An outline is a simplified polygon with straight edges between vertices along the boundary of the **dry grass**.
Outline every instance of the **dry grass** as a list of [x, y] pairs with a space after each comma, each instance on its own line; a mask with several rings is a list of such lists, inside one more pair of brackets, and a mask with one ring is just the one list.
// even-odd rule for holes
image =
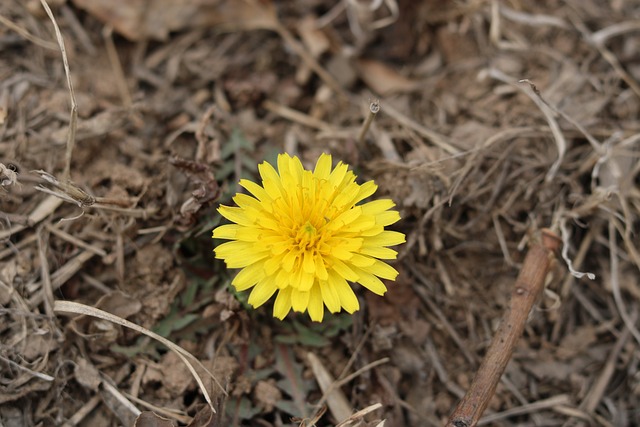
[[[525, 2], [469, 1], [450, 3], [385, 0], [372, 12], [355, 1], [213, 2], [208, 8], [189, 1], [177, 12], [162, 0], [151, 1], [144, 19], [129, 1], [49, 1], [65, 45], [70, 77], [68, 81], [53, 27], [39, 1], [3, 2], [0, 6], [0, 361], [0, 423], [7, 425], [133, 425], [136, 414], [146, 409], [191, 425], [282, 425], [299, 416], [305, 425], [341, 425], [442, 426], [470, 383], [506, 306], [527, 246], [540, 229], [550, 226], [562, 237], [563, 247], [481, 425], [512, 426], [640, 425], [639, 247], [637, 233], [640, 222], [640, 85], [638, 8], [631, 2], [566, 1]], [[360, 293], [363, 309], [353, 317], [334, 316], [320, 329], [297, 317], [284, 323], [270, 318], [268, 309], [248, 312], [228, 287], [228, 273], [212, 260], [210, 230], [217, 224], [216, 203], [229, 197], [239, 177], [255, 175], [257, 163], [285, 150], [309, 162], [324, 150], [352, 165], [363, 178], [373, 178], [397, 203], [404, 219], [398, 226], [408, 237], [396, 266], [402, 274], [384, 299]], [[53, 307], [63, 299], [105, 311], [176, 342], [216, 377], [229, 395], [205, 380], [216, 415], [203, 408], [206, 401], [181, 359], [152, 341], [103, 319], [58, 317]], [[74, 147], [69, 146], [69, 86], [73, 84], [78, 120]], [[111, 3], [121, 14], [115, 22], [103, 8]], [[370, 120], [370, 103], [379, 99], [381, 110]], [[327, 412], [312, 405], [327, 401]], [[345, 421], [346, 406], [355, 414]]]

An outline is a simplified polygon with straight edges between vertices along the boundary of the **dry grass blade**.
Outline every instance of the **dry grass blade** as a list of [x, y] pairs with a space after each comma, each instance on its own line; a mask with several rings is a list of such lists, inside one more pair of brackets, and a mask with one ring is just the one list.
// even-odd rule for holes
[[[335, 426], [338, 427], [348, 427], [355, 423], [359, 421], [366, 415], [370, 413], [383, 407], [382, 403], [375, 403], [354, 413], [344, 420]], [[384, 427], [384, 420], [376, 426]]]
[[546, 178], [547, 182], [551, 181], [556, 175], [564, 159], [567, 148], [567, 143], [558, 123], [554, 116], [555, 112], [551, 109], [547, 103], [542, 100], [534, 86], [522, 87], [515, 84], [518, 82], [527, 82], [529, 81], [516, 79], [507, 75], [498, 69], [493, 68], [488, 71], [489, 76], [505, 83], [515, 85], [523, 91], [536, 105], [543, 114], [554, 137], [558, 153], [558, 157], [547, 173]]
[[595, 152], [598, 153], [603, 154], [603, 149], [602, 144], [591, 135], [583, 126], [561, 110], [558, 109], [548, 103], [542, 96], [538, 88], [534, 83], [527, 79], [519, 80], [519, 83], [524, 83], [528, 84], [531, 89], [538, 100], [548, 108], [554, 113], [560, 116], [566, 120], [582, 133], [592, 146]]
[[123, 393], [107, 381], [103, 381], [99, 384], [105, 389], [103, 390], [108, 393], [124, 408], [136, 416], [140, 415], [141, 411], [130, 401], [126, 397]]
[[312, 370], [317, 381], [323, 393], [330, 411], [336, 420], [342, 420], [348, 418], [352, 413], [352, 408], [343, 392], [338, 388], [331, 386], [335, 381], [333, 377], [315, 354], [311, 352], [307, 353], [307, 357], [311, 365]]
[[39, 227], [37, 231], [38, 255], [39, 255], [41, 274], [42, 292], [44, 299], [45, 310], [48, 316], [53, 317], [54, 315], [53, 308], [54, 298], [53, 291], [49, 269], [49, 265], [47, 256], [48, 240], [43, 227]]
[[376, 367], [377, 366], [388, 363], [391, 360], [388, 358], [382, 358], [382, 359], [372, 362], [359, 369], [353, 373], [337, 381], [331, 383], [327, 389], [323, 391], [324, 395], [323, 396], [318, 403], [318, 405], [322, 404], [329, 399], [329, 395], [336, 389], [348, 383], [359, 376], [363, 373]]
[[126, 107], [130, 107], [132, 104], [132, 98], [129, 90], [124, 72], [122, 68], [122, 64], [119, 58], [118, 53], [113, 38], [113, 29], [110, 27], [105, 27], [103, 31], [103, 37], [108, 56], [114, 73], [117, 77], [117, 85], [120, 96], [123, 103]]
[[[594, 384], [592, 384], [587, 395], [581, 404], [580, 409], [592, 415], [601, 400], [605, 397], [606, 389], [612, 378], [616, 367], [616, 363], [621, 352], [629, 337], [631, 330], [627, 327], [630, 325], [625, 325], [626, 327], [620, 335], [615, 345], [609, 354], [600, 374]], [[633, 313], [631, 321], [634, 322], [637, 320], [637, 313]]]
[[[640, 85], [634, 78], [622, 65], [616, 55], [607, 48], [604, 43], [610, 36], [605, 33], [596, 33], [596, 38], [589, 30], [585, 24], [576, 17], [572, 17], [573, 23], [576, 27], [583, 35], [587, 42], [593, 45], [621, 78], [621, 79], [625, 81], [637, 96], [640, 97]], [[622, 28], [623, 32], [628, 30], [628, 28]]]
[[193, 419], [187, 415], [182, 411], [177, 411], [169, 408], [165, 408], [160, 406], [154, 405], [146, 401], [136, 397], [128, 393], [124, 393], [127, 398], [141, 406], [145, 407], [157, 414], [163, 416], [169, 417], [173, 419], [177, 420], [185, 424], [189, 424]]
[[566, 405], [571, 403], [571, 400], [567, 394], [562, 394], [525, 405], [517, 407], [498, 413], [485, 416], [478, 422], [478, 426], [485, 425], [507, 418], [528, 413], [539, 411], [546, 408], [550, 408], [562, 405]]
[[98, 318], [109, 321], [134, 330], [150, 337], [160, 342], [176, 354], [180, 358], [190, 371], [197, 382], [206, 400], [214, 413], [216, 412], [213, 402], [201, 378], [196, 371], [189, 359], [195, 361], [197, 365], [207, 373], [226, 396], [226, 391], [218, 381], [198, 359], [178, 345], [163, 337], [151, 331], [136, 324], [104, 311], [82, 304], [69, 301], [55, 301], [54, 306], [54, 312], [74, 313]]
[[62, 230], [58, 227], [53, 226], [50, 224], [46, 224], [45, 227], [48, 231], [60, 238], [67, 241], [72, 244], [79, 247], [91, 252], [98, 256], [103, 257], [107, 256], [107, 252], [103, 249], [94, 245], [89, 244], [76, 237], [69, 234]]
[[53, 50], [59, 49], [57, 44], [44, 40], [32, 34], [26, 30], [0, 14], [0, 23], [19, 34], [27, 40], [37, 45], [46, 49]]
[[[62, 203], [64, 201], [60, 198], [53, 195], [50, 195], [37, 205], [37, 206], [28, 216], [29, 225], [33, 225], [38, 224], [54, 212]], [[0, 240], [3, 240], [29, 227], [27, 225], [17, 224], [6, 230], [0, 230]]]
[[[542, 27], [549, 26], [565, 29], [569, 29], [569, 24], [562, 18], [556, 16], [544, 14], [532, 14], [519, 11], [510, 8], [502, 4], [499, 7], [499, 13], [506, 18], [515, 22], [523, 23], [532, 26]], [[497, 1], [491, 4], [500, 4]]]
[[0, 355], [0, 360], [6, 363], [14, 369], [18, 369], [22, 371], [27, 372], [28, 374], [47, 382], [52, 382], [56, 379], [49, 375], [39, 372], [30, 369]]
[[389, 363], [390, 359], [385, 357], [378, 360], [372, 362], [364, 366], [353, 373], [343, 378], [336, 382], [336, 387], [340, 387], [346, 384], [361, 375], [365, 372], [383, 364]]
[[70, 70], [63, 38], [55, 18], [46, 0], [40, 0], [42, 5], [50, 19], [54, 27], [56, 37], [62, 56], [65, 74], [67, 79], [67, 83], [71, 102], [70, 118], [68, 134], [66, 143], [65, 164], [63, 175], [63, 181], [68, 181], [70, 177], [70, 171], [71, 159], [75, 142], [75, 136], [77, 125], [77, 109], [78, 109], [70, 74]]
[[[90, 251], [83, 251], [72, 258], [54, 272], [51, 276], [51, 289], [55, 290], [59, 288], [78, 272], [88, 260], [95, 256], [95, 253]], [[27, 300], [29, 307], [34, 308], [43, 302], [45, 297], [43, 292], [37, 293]], [[45, 285], [39, 284], [41, 286]]]
[[391, 106], [392, 105], [385, 104], [385, 113], [397, 121], [402, 125], [416, 132], [431, 141], [435, 145], [442, 149], [449, 154], [454, 155], [460, 154], [461, 150], [455, 147], [452, 142], [448, 140], [448, 138], [436, 132], [431, 130], [405, 115]]
[[266, 100], [263, 105], [265, 109], [294, 122], [320, 130], [332, 130], [333, 128], [330, 124], [288, 107], [268, 100]]
[[90, 399], [63, 424], [62, 423], [62, 427], [72, 427], [77, 425], [83, 421], [91, 411], [93, 411], [102, 401], [101, 395], [95, 395]]
[[614, 223], [615, 219], [610, 217], [608, 229], [609, 239], [610, 261], [611, 269], [610, 274], [611, 286], [613, 291], [614, 299], [620, 315], [624, 323], [635, 339], [640, 345], [640, 332], [636, 326], [636, 321], [627, 311], [620, 291], [619, 272], [618, 249], [616, 239], [616, 231]]

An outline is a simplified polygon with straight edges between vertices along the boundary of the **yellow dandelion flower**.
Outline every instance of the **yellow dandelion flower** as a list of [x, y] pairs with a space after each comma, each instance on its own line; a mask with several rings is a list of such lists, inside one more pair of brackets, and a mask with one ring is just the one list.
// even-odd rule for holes
[[398, 252], [387, 247], [405, 242], [404, 234], [383, 228], [400, 220], [399, 212], [390, 209], [395, 206], [392, 200], [382, 199], [357, 205], [376, 191], [377, 186], [372, 180], [361, 185], [355, 183], [356, 175], [341, 161], [332, 171], [332, 157], [326, 153], [320, 156], [313, 171], [305, 170], [299, 159], [282, 153], [277, 160], [278, 171], [266, 161], [258, 166], [263, 186], [244, 179], [238, 183], [252, 195], [238, 193], [233, 199], [238, 207], [220, 206], [219, 213], [233, 223], [217, 227], [213, 232], [213, 238], [231, 240], [216, 247], [215, 258], [223, 259], [228, 267], [241, 269], [232, 282], [238, 292], [252, 288], [248, 301], [256, 309], [277, 293], [272, 314], [282, 320], [292, 309], [297, 312], [307, 312], [313, 321], [323, 321], [324, 305], [332, 314], [344, 310], [351, 313], [359, 309], [358, 300], [348, 282], [358, 283], [381, 296], [388, 290], [380, 279], [395, 280], [398, 272], [382, 260], [395, 259]]

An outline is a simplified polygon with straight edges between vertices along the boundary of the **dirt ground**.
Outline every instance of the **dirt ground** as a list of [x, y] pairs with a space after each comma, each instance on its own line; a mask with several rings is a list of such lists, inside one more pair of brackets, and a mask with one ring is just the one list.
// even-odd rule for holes
[[[40, 0], [5, 0], [0, 3], [0, 426], [327, 426], [442, 426], [467, 390], [505, 309], [528, 246], [545, 226], [557, 232], [563, 244], [480, 426], [640, 426], [640, 243], [640, 4], [636, 1], [560, 0], [462, 0], [457, 2], [396, 0], [225, 0], [48, 0], [63, 39], [78, 116], [74, 147], [69, 144], [71, 94], [54, 26]], [[403, 219], [392, 227], [408, 236], [394, 265], [401, 273], [383, 298], [357, 287], [361, 311], [327, 316], [320, 325], [299, 314], [274, 320], [269, 304], [254, 311], [230, 285], [233, 273], [213, 258], [211, 230], [222, 222], [216, 206], [229, 203], [240, 178], [257, 179], [257, 164], [282, 152], [296, 154], [309, 166], [324, 151], [351, 165], [362, 181], [375, 179], [379, 196], [394, 199]], [[194, 360], [134, 328], [153, 331], [195, 356]], [[360, 134], [374, 100], [382, 106], [366, 133]], [[93, 308], [115, 315], [115, 319], [99, 318]], [[210, 411], [203, 389], [207, 391], [216, 414]]]

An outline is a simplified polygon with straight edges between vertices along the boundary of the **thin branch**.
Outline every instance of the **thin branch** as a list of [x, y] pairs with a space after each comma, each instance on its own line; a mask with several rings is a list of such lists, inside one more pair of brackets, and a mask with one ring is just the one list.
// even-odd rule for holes
[[521, 271], [514, 285], [510, 306], [506, 312], [497, 331], [469, 389], [448, 420], [446, 427], [475, 427], [494, 394], [497, 385], [510, 359], [516, 344], [524, 329], [531, 309], [544, 288], [545, 280], [551, 264], [551, 258], [560, 245], [560, 240], [551, 230], [542, 230], [542, 243], [535, 243], [528, 252]]

